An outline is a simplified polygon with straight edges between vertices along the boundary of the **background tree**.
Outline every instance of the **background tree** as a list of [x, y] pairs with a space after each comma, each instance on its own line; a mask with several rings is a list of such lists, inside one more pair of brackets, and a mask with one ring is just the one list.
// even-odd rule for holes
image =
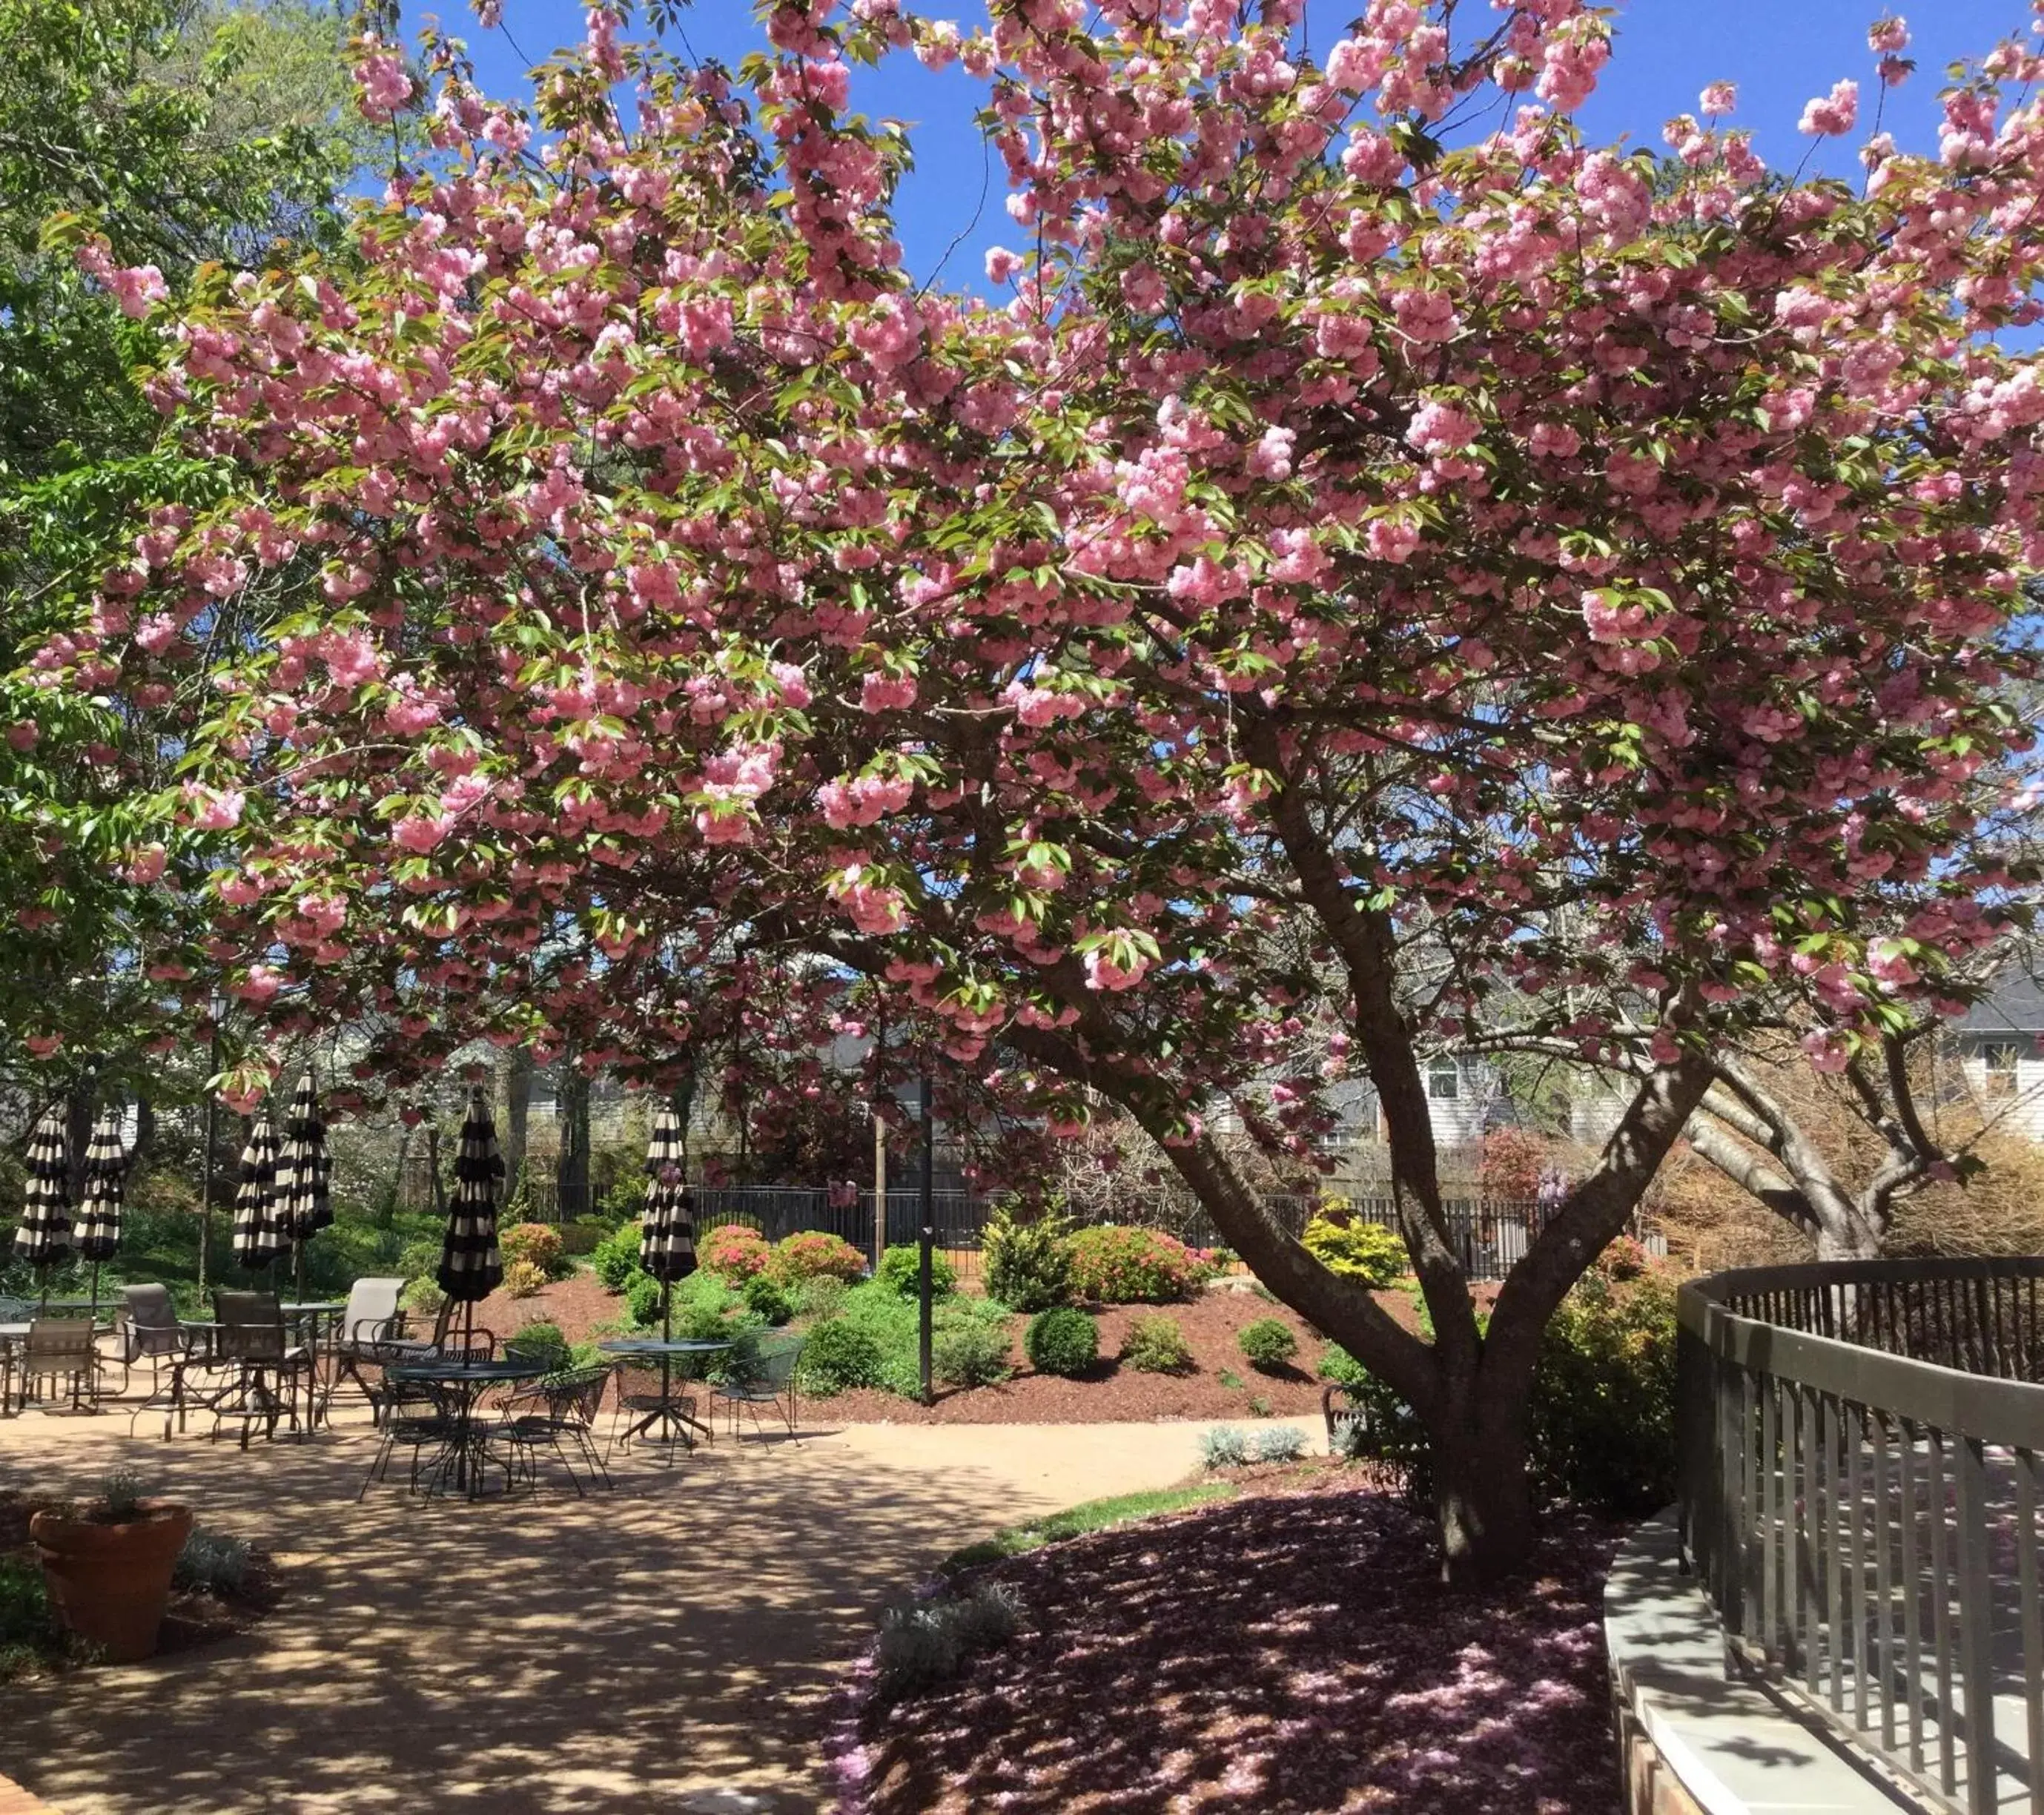
[[[102, 611], [39, 659], [52, 686], [168, 689], [187, 771], [156, 805], [171, 826], [233, 835], [212, 880], [220, 952], [283, 1036], [369, 1008], [402, 1039], [377, 1059], [417, 1067], [471, 1032], [630, 1054], [647, 1080], [806, 958], [805, 991], [881, 993], [905, 1049], [999, 1077], [1053, 1133], [1084, 1125], [1092, 1093], [1137, 1121], [1266, 1283], [1404, 1397], [1427, 1428], [1450, 1567], [1508, 1567], [1528, 1539], [1526, 1404], [1542, 1330], [1571, 1283], [1624, 1221], [1716, 1074], [1711, 1056], [1815, 956], [1866, 1004], [1827, 1023], [1817, 1059], [1878, 1047], [1877, 1001], [1936, 1002], [1942, 968], [1970, 949], [1973, 891], [2030, 887], [2027, 871], [1977, 871], [1923, 910], [1909, 981], [1891, 978], [1858, 904], [1880, 878], [1934, 879], [1973, 829], [1961, 778], [2027, 740], [1998, 690], [2022, 657], [1999, 646], [2039, 546], [2034, 360], [1993, 337], [2034, 319], [2038, 63], [2013, 46], [1946, 100], [1940, 161], [1871, 147], [1867, 191], [1769, 173], [1740, 134], [1677, 121], [1671, 166], [1586, 145], [1571, 120], [1608, 54], [1607, 21], [1565, 1], [1509, 11], [1473, 44], [1453, 38], [1451, 10], [1377, 2], [1317, 67], [1291, 41], [1296, 8], [1100, 9], [1030, 1], [969, 39], [890, 13], [836, 26], [791, 3], [741, 82], [624, 44], [612, 13], [541, 79], [540, 126], [474, 93], [455, 46], [428, 39], [422, 70], [365, 39], [358, 68], [373, 115], [429, 102], [437, 159], [360, 223], [357, 265], [281, 269], [184, 298], [151, 390], [240, 483], [216, 507], [152, 519], [140, 559], [102, 576]], [[1613, 1133], [1479, 1321], [1447, 1227], [1424, 1082], [1429, 1051], [1560, 986], [1585, 1005], [1557, 1033], [1589, 1056], [1638, 1031], [1647, 1061]], [[901, 133], [847, 114], [847, 60], [909, 47], [980, 75], [1028, 251], [989, 261], [1005, 307], [910, 289], [886, 218]], [[1264, 1146], [1305, 1159], [1324, 1082], [1354, 1067], [1375, 1088], [1434, 1340], [1421, 1341], [1302, 1249], [1199, 1110], [1255, 1080]], [[216, 602], [282, 588], [264, 635], [223, 651], [209, 638]], [[1807, 131], [1852, 130], [1851, 84], [1812, 104]], [[1316, 1073], [1287, 1070], [1316, 1021], [1331, 1029]]]

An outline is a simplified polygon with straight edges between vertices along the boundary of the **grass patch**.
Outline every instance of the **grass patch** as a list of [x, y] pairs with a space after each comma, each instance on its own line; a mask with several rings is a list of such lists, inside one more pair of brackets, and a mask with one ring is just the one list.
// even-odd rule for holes
[[1166, 1489], [1116, 1496], [1096, 1500], [1002, 1529], [989, 1539], [958, 1549], [939, 1567], [946, 1575], [1029, 1552], [1048, 1544], [1233, 1497], [1236, 1488], [1227, 1482], [1204, 1481]]

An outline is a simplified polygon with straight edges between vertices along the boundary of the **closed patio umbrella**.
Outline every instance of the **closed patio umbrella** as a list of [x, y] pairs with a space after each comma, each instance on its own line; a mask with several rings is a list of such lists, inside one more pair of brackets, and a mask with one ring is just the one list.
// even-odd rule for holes
[[671, 1335], [670, 1304], [671, 1285], [696, 1271], [692, 1198], [686, 1189], [681, 1121], [671, 1106], [663, 1105], [654, 1121], [645, 1166], [650, 1182], [642, 1221], [640, 1263], [644, 1271], [662, 1282], [663, 1338]]
[[80, 1257], [91, 1263], [91, 1313], [96, 1320], [98, 1286], [100, 1266], [115, 1255], [121, 1240], [126, 1156], [121, 1136], [121, 1113], [110, 1106], [102, 1114], [92, 1131], [84, 1161], [84, 1186], [75, 1231], [75, 1245]]
[[436, 1279], [449, 1298], [464, 1305], [464, 1335], [473, 1336], [474, 1305], [485, 1298], [502, 1282], [503, 1265], [498, 1243], [497, 1199], [505, 1172], [494, 1132], [494, 1124], [480, 1087], [472, 1090], [459, 1138], [455, 1163], [455, 1182]]
[[232, 1244], [236, 1259], [242, 1267], [252, 1271], [271, 1265], [284, 1244], [275, 1210], [275, 1189], [279, 1152], [274, 1125], [267, 1106], [257, 1113], [240, 1159], [240, 1175], [235, 1198]]
[[303, 1298], [306, 1244], [318, 1231], [332, 1223], [328, 1182], [331, 1165], [312, 1074], [309, 1071], [301, 1079], [290, 1106], [276, 1175], [275, 1196], [279, 1236], [294, 1252], [298, 1293]]
[[47, 1302], [48, 1270], [69, 1253], [71, 1245], [71, 1204], [67, 1185], [68, 1147], [65, 1108], [60, 1103], [47, 1109], [33, 1131], [26, 1154], [27, 1176], [22, 1215], [14, 1236], [15, 1258], [39, 1269], [44, 1301]]

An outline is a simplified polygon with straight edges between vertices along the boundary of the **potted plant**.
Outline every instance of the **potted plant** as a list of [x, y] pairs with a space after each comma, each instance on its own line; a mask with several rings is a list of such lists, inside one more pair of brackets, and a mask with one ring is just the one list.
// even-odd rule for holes
[[133, 1662], [153, 1654], [170, 1594], [173, 1570], [193, 1528], [193, 1513], [181, 1503], [144, 1496], [140, 1477], [123, 1470], [108, 1477], [99, 1497], [81, 1505], [49, 1507], [35, 1514], [29, 1523], [52, 1605], [66, 1628], [98, 1648], [108, 1662]]

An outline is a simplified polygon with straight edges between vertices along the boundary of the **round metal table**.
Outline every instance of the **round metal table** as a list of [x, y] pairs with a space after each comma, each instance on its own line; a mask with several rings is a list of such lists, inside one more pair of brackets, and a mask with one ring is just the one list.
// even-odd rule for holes
[[[421, 1474], [427, 1494], [445, 1490], [449, 1485], [472, 1500], [482, 1495], [487, 1435], [474, 1415], [482, 1394], [493, 1387], [520, 1383], [539, 1378], [550, 1371], [548, 1362], [510, 1356], [485, 1361], [454, 1357], [396, 1363], [385, 1369], [386, 1380], [426, 1386], [441, 1402], [451, 1432], [439, 1455]], [[399, 1416], [394, 1405], [387, 1417]]]
[[644, 1409], [644, 1415], [617, 1440], [624, 1444], [659, 1425], [662, 1440], [670, 1444], [677, 1436], [690, 1448], [694, 1448], [694, 1431], [713, 1441], [713, 1432], [708, 1425], [694, 1417], [686, 1409], [687, 1402], [674, 1395], [673, 1363], [679, 1357], [703, 1357], [728, 1352], [736, 1346], [731, 1340], [651, 1337], [615, 1339], [598, 1343], [599, 1352], [623, 1359], [659, 1359], [661, 1368], [661, 1389], [656, 1401]]

